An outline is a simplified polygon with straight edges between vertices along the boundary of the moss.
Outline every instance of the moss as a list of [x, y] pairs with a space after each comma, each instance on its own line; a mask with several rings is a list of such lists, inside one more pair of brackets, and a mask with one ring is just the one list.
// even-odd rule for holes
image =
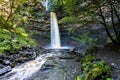
[[98, 76], [102, 74], [102, 70], [97, 67], [93, 69], [86, 74], [85, 79], [86, 80], [93, 80]]
[[110, 73], [112, 69], [110, 66], [110, 65], [107, 64], [103, 61], [102, 60], [98, 61], [97, 62], [97, 58], [94, 58], [96, 57], [90, 54], [88, 55], [86, 55], [82, 60], [82, 69], [84, 73], [79, 76], [77, 80], [97, 80], [98, 78], [103, 79], [108, 79], [106, 78], [110, 79], [109, 76]]

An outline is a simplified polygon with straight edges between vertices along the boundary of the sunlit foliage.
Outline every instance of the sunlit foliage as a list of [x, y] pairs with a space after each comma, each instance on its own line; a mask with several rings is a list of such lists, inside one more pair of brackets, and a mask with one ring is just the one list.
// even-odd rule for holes
[[96, 80], [100, 79], [107, 80], [111, 80], [113, 79], [109, 78], [109, 76], [111, 69], [110, 65], [107, 64], [103, 61], [96, 58], [92, 55], [88, 54], [90, 55], [86, 55], [82, 60], [82, 64], [83, 74], [82, 74], [79, 76], [78, 76], [77, 80]]
[[24, 8], [28, 9], [31, 7], [27, 7], [25, 6], [27, 2], [28, 4], [29, 2], [29, 0], [1, 0], [0, 7], [0, 53], [3, 53], [5, 51], [13, 52], [23, 46], [30, 46], [36, 43], [30, 38], [29, 39], [29, 35], [25, 32], [24, 27], [27, 22], [28, 24], [28, 18], [29, 18], [31, 14], [29, 12], [23, 11], [25, 10]]

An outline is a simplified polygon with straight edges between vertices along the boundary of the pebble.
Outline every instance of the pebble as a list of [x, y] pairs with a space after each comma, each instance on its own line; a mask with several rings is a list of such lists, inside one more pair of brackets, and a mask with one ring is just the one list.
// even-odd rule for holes
[[5, 65], [9, 65], [10, 64], [10, 60], [3, 60], [3, 61]]

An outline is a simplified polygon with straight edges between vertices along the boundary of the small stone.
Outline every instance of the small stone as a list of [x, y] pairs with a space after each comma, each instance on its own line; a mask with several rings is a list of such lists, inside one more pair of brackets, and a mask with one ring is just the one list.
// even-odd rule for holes
[[0, 64], [0, 68], [3, 68], [5, 66], [2, 64]]
[[21, 56], [26, 57], [28, 55], [26, 53], [22, 53]]
[[114, 63], [111, 63], [111, 66], [115, 69], [119, 69], [118, 65]]
[[8, 60], [3, 60], [3, 61], [5, 65], [9, 65], [10, 63], [10, 61]]
[[34, 53], [32, 52], [27, 52], [28, 55], [32, 55]]

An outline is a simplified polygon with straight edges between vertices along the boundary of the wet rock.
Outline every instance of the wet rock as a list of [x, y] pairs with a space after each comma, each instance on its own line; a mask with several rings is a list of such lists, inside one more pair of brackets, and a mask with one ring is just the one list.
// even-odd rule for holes
[[75, 52], [75, 50], [77, 49], [73, 48], [68, 51], [70, 52]]
[[1, 64], [4, 65], [9, 65], [10, 63], [10, 61], [8, 60], [0, 59]]
[[3, 64], [4, 64], [3, 61], [3, 59], [0, 59], [0, 63]]
[[69, 59], [73, 59], [73, 57], [59, 57], [59, 59], [66, 59], [64, 60]]
[[19, 63], [13, 62], [9, 64], [11, 65], [9, 66], [13, 67], [17, 65]]
[[52, 60], [56, 57], [47, 57], [48, 60]]
[[55, 65], [47, 64], [43, 66], [47, 67], [55, 67]]
[[74, 54], [75, 53], [80, 56], [85, 56], [86, 48], [84, 49], [77, 48], [74, 50]]
[[9, 65], [10, 64], [10, 60], [3, 60], [3, 61], [5, 65]]
[[54, 68], [55, 66], [56, 65], [51, 65], [47, 64], [49, 65], [44, 65], [44, 67], [39, 70], [43, 71], [46, 71]]
[[26, 57], [27, 57], [27, 54], [23, 52], [21, 55], [21, 56]]
[[4, 55], [0, 55], [0, 59], [4, 59], [5, 58]]
[[32, 55], [34, 53], [32, 52], [26, 52], [27, 55]]
[[3, 68], [5, 66], [2, 64], [0, 64], [0, 68]]
[[1, 69], [0, 70], [0, 76], [12, 70], [11, 66], [7, 66]]
[[120, 70], [119, 66], [117, 64], [113, 63], [111, 63], [111, 67], [112, 65], [113, 69], [117, 69]]
[[111, 75], [111, 76], [113, 79], [114, 80], [120, 80], [120, 72], [117, 71], [119, 70], [114, 70]]
[[15, 61], [18, 62], [23, 62], [28, 59], [26, 58], [28, 57], [18, 57], [20, 58], [16, 58]]

